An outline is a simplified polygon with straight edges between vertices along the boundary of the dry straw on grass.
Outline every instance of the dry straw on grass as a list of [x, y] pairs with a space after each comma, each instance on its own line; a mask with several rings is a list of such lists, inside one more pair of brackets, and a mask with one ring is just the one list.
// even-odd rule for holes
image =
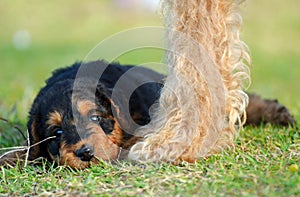
[[30, 144], [28, 129], [27, 132], [27, 141], [26, 145], [22, 146], [9, 147], [5, 148], [0, 148], [1, 152], [3, 150], [10, 150], [4, 153], [5, 154], [0, 155], [0, 162], [4, 164], [13, 167], [17, 162], [24, 161], [24, 167], [26, 167], [28, 165], [30, 149], [42, 143], [51, 139], [56, 138], [56, 136], [51, 136], [43, 140], [31, 145], [27, 145]]

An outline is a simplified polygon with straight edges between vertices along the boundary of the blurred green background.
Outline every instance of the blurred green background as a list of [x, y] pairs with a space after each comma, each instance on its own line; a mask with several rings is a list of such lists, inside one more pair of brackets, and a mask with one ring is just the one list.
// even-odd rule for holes
[[[69, 65], [77, 61], [83, 60], [88, 53], [100, 42], [111, 35], [126, 29], [135, 27], [159, 25], [163, 24], [161, 16], [147, 6], [127, 5], [125, 1], [97, 0], [82, 1], [78, 0], [66, 0], [62, 1], [56, 0], [49, 1], [27, 0], [0, 0], [0, 60], [0, 117], [9, 118], [11, 113], [16, 113], [19, 118], [25, 122], [30, 105], [37, 92], [44, 84], [44, 80], [49, 77], [52, 70], [56, 68]], [[299, 66], [300, 58], [300, 0], [266, 0], [262, 1], [256, 0], [248, 0], [241, 6], [244, 19], [244, 24], [241, 34], [242, 38], [250, 47], [253, 59], [252, 78], [252, 84], [249, 91], [258, 93], [268, 98], [277, 98], [291, 109], [292, 113], [299, 117], [300, 104], [299, 100], [300, 72]], [[161, 50], [137, 50], [118, 59], [121, 63], [136, 64], [147, 62], [158, 62], [163, 59]], [[132, 4], [142, 4], [137, 1], [131, 0]]]

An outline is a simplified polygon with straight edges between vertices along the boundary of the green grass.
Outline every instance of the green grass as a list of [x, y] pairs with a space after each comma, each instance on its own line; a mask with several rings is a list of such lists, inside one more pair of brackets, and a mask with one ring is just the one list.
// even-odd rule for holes
[[[256, 128], [248, 127], [243, 130], [237, 140], [235, 149], [200, 160], [195, 164], [182, 164], [178, 166], [167, 164], [136, 164], [124, 161], [117, 164], [104, 163], [82, 171], [77, 171], [64, 167], [54, 167], [48, 164], [23, 168], [1, 169], [0, 178], [0, 194], [11, 196], [30, 195], [52, 195], [145, 196], [296, 196], [300, 196], [300, 172], [292, 165], [300, 166], [300, 136], [298, 128], [278, 128], [269, 125]], [[22, 144], [24, 140], [19, 130], [26, 131], [27, 112], [35, 95], [53, 69], [71, 64], [76, 61], [84, 59], [91, 49], [110, 35], [131, 27], [157, 25], [161, 25], [161, 19], [153, 14], [133, 11], [127, 12], [111, 8], [109, 0], [92, 0], [87, 3], [77, 0], [39, 2], [35, 0], [23, 1], [1, 0], [0, 5], [0, 60], [0, 117], [8, 119], [8, 122], [0, 120], [0, 148]], [[253, 63], [251, 92], [256, 92], [268, 98], [276, 98], [289, 108], [299, 123], [300, 119], [299, 63], [300, 59], [300, 17], [298, 9], [300, 5], [298, 0], [283, 1], [279, 0], [253, 0], [246, 2], [242, 9], [244, 16], [242, 36], [251, 49]], [[147, 62], [161, 62], [163, 53], [157, 50], [144, 49], [125, 54], [118, 59], [121, 63], [136, 64]], [[21, 29], [26, 29], [31, 33], [32, 43], [29, 49], [20, 51], [14, 48], [11, 41], [14, 32]]]
[[97, 166], [81, 171], [72, 170], [65, 167], [56, 167], [43, 165], [35, 167], [30, 166], [26, 168], [2, 169], [2, 176], [0, 193], [6, 193], [12, 195], [47, 195], [51, 194], [58, 195], [75, 195], [124, 196], [177, 196], [286, 196], [299, 196], [300, 182], [299, 172], [294, 171], [289, 167], [293, 164], [299, 164], [300, 140], [299, 133], [296, 133], [294, 129], [281, 129], [268, 126], [255, 129], [251, 128], [246, 128], [241, 134], [238, 140], [235, 150], [225, 152], [219, 155], [213, 156], [200, 160], [194, 164], [183, 163], [178, 166], [167, 164], [133, 164], [125, 161], [115, 164], [104, 162]]

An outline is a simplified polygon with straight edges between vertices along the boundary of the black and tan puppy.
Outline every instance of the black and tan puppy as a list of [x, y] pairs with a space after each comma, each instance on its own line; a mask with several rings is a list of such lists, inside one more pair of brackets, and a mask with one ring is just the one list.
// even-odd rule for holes
[[[33, 160], [39, 157], [43, 157], [62, 165], [67, 165], [73, 168], [82, 169], [87, 167], [92, 163], [97, 163], [99, 159], [108, 160], [118, 160], [122, 150], [130, 148], [138, 139], [132, 132], [139, 126], [147, 124], [150, 120], [149, 109], [157, 100], [164, 80], [164, 76], [151, 70], [142, 67], [124, 66], [116, 64], [109, 64], [103, 61], [97, 61], [83, 64], [77, 63], [70, 67], [55, 71], [52, 76], [47, 81], [45, 87], [40, 90], [33, 104], [29, 114], [28, 128], [31, 147], [29, 153], [29, 160]], [[255, 95], [250, 95], [250, 103], [247, 110], [248, 124], [259, 124], [268, 122], [283, 125], [293, 124], [294, 120], [286, 108], [271, 100], [264, 100]], [[2, 166], [6, 163], [13, 164], [19, 159], [24, 159], [25, 151], [18, 151], [2, 156], [0, 163]], [[94, 72], [103, 70], [101, 77]], [[113, 100], [113, 95], [117, 95]], [[129, 93], [132, 89], [133, 94]], [[127, 72], [133, 69], [133, 72]]]

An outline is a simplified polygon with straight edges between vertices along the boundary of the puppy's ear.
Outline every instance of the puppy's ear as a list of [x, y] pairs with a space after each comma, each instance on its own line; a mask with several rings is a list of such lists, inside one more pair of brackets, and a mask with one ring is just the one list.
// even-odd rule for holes
[[110, 97], [111, 97], [111, 91], [110, 93], [109, 89], [106, 89], [102, 86], [104, 85], [98, 84], [97, 87], [95, 97], [96, 95], [96, 100], [97, 104], [105, 108], [106, 111], [111, 114], [111, 109], [112, 105]]
[[[136, 130], [139, 126], [135, 121], [131, 113], [131, 108], [130, 104], [129, 99], [126, 95], [127, 95], [126, 90], [119, 88], [116, 88], [112, 89], [107, 89], [108, 92], [109, 90], [110, 99], [109, 97], [110, 102], [110, 106], [112, 113], [112, 114], [117, 122], [124, 132], [123, 133], [124, 136], [127, 135], [127, 132], [131, 133]], [[128, 134], [128, 138], [132, 136]]]
[[[30, 144], [27, 146], [31, 146], [29, 153], [29, 157], [28, 158], [29, 160], [33, 160], [37, 158], [41, 155], [41, 150], [40, 145], [34, 145], [37, 144], [41, 139], [40, 140], [40, 135], [38, 131], [38, 130], [40, 119], [39, 117], [35, 115], [31, 115], [29, 120], [27, 126], [29, 137]], [[26, 143], [27, 145], [27, 142]]]

